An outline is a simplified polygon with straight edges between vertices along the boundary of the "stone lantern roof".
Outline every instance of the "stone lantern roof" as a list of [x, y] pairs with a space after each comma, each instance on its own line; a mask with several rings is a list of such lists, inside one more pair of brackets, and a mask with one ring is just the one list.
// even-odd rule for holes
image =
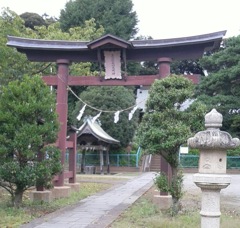
[[220, 129], [219, 129], [222, 125], [222, 121], [223, 119], [222, 114], [218, 113], [216, 109], [212, 109], [212, 111], [206, 114], [205, 117], [205, 127], [208, 128], [204, 131], [201, 131], [197, 133], [194, 137], [188, 139], [188, 144], [191, 148], [206, 149], [229, 149], [234, 148], [240, 145], [240, 142], [238, 138], [232, 138], [230, 134], [224, 131], [220, 131]]

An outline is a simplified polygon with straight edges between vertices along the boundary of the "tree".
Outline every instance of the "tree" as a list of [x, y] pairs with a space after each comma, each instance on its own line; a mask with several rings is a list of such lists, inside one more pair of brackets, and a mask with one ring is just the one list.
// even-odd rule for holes
[[0, 28], [1, 26], [0, 35], [0, 50], [1, 48], [0, 55], [0, 85], [7, 84], [9, 81], [20, 78], [24, 73], [27, 74], [29, 73], [29, 68], [32, 66], [28, 62], [26, 56], [20, 53], [15, 49], [6, 46], [7, 40], [7, 35], [16, 36], [24, 36], [26, 29], [24, 25], [24, 21], [16, 14], [12, 11], [5, 9], [2, 13], [0, 19]]
[[45, 24], [48, 26], [51, 24], [55, 23], [59, 20], [55, 17], [47, 15], [49, 14], [44, 13], [42, 16], [42, 17], [45, 21]]
[[[109, 112], [103, 112], [99, 118], [101, 123], [101, 127], [110, 135], [114, 138], [120, 141], [121, 146], [124, 147], [128, 145], [130, 141], [131, 142], [135, 132], [137, 121], [137, 113], [135, 113], [130, 121], [128, 119], [128, 115], [131, 110], [135, 104], [135, 98], [132, 90], [122, 86], [111, 87], [109, 86], [99, 86], [95, 87], [88, 87], [85, 91], [81, 93], [81, 101], [77, 102], [75, 110], [72, 116], [72, 122], [79, 126], [83, 123], [82, 120], [84, 120], [84, 116], [95, 116], [102, 110]], [[87, 103], [88, 105], [85, 110], [84, 115], [80, 123], [76, 119], [77, 115], [84, 105], [83, 102]], [[114, 124], [114, 116], [115, 112], [119, 110], [123, 110], [130, 107], [131, 108], [120, 113], [118, 122]], [[89, 107], [91, 106], [99, 110], [95, 110]]]
[[13, 205], [18, 206], [21, 204], [24, 191], [37, 184], [47, 188], [51, 187], [52, 177], [61, 171], [60, 152], [56, 147], [47, 145], [56, 142], [59, 126], [55, 109], [55, 96], [51, 94], [49, 88], [45, 85], [40, 77], [36, 76], [33, 77], [25, 76], [22, 80], [11, 81], [7, 86], [2, 86], [0, 96], [0, 157], [0, 185], [10, 193]]
[[203, 69], [199, 62], [199, 60], [183, 60], [179, 61], [174, 61], [171, 65], [171, 73], [174, 74], [178, 75], [181, 74], [197, 74], [204, 75]]
[[149, 92], [149, 97], [146, 104], [146, 111], [141, 122], [137, 133], [137, 137], [142, 148], [148, 153], [159, 154], [164, 157], [171, 167], [172, 171], [172, 180], [171, 188], [167, 187], [168, 191], [171, 191], [173, 202], [173, 213], [175, 214], [178, 210], [178, 205], [181, 194], [181, 176], [179, 173], [179, 147], [187, 141], [188, 137], [190, 137], [192, 133], [191, 124], [193, 120], [194, 113], [201, 113], [202, 105], [200, 111], [197, 106], [192, 107], [191, 113], [186, 111], [188, 110], [181, 111], [181, 104], [185, 101], [193, 96], [194, 89], [192, 82], [182, 76], [171, 75], [163, 79], [155, 81], [152, 85]]
[[[0, 84], [6, 84], [10, 81], [15, 79], [19, 79], [25, 74], [32, 76], [39, 74], [45, 75], [52, 74], [56, 74], [56, 70], [57, 68], [55, 63], [45, 63], [31, 62], [27, 59], [25, 54], [19, 53], [16, 49], [6, 46], [7, 40], [7, 35], [28, 38], [42, 39], [55, 40], [90, 40], [95, 39], [99, 37], [103, 34], [103, 28], [101, 27], [97, 29], [94, 19], [87, 21], [80, 27], [71, 28], [68, 32], [62, 32], [59, 22], [53, 23], [47, 26], [35, 26], [34, 30], [25, 27], [24, 20], [15, 13], [6, 8], [2, 13], [0, 17], [0, 24], [1, 28], [0, 33], [0, 46], [1, 50], [0, 55]], [[82, 63], [80, 64], [72, 64], [70, 68], [70, 73], [74, 75], [91, 75], [91, 63]]]
[[35, 28], [35, 26], [39, 26], [46, 25], [46, 23], [44, 19], [38, 14], [36, 13], [32, 13], [26, 12], [20, 15], [20, 17], [24, 20], [26, 28], [30, 28], [34, 30]]
[[7, 40], [7, 36], [13, 36], [31, 38], [38, 38], [38, 30], [36, 31], [25, 27], [24, 20], [15, 13], [6, 8], [2, 13], [0, 17], [0, 24], [1, 28], [0, 33], [0, 46], [1, 50], [0, 55], [0, 85], [6, 84], [12, 80], [21, 79], [24, 74], [30, 75], [34, 75], [39, 74], [46, 71], [50, 72], [50, 63], [37, 63], [29, 62], [26, 55], [22, 54], [15, 49], [10, 47], [6, 46]]
[[225, 121], [224, 121], [222, 129], [229, 132], [232, 136], [240, 136], [239, 128], [240, 122], [240, 117], [236, 113], [232, 115], [230, 110], [234, 109], [238, 110], [240, 107], [240, 102], [239, 98], [240, 94], [240, 82], [239, 78], [240, 72], [240, 66], [239, 62], [240, 54], [240, 36], [225, 39], [223, 45], [219, 51], [207, 56], [204, 56], [200, 61], [203, 68], [207, 70], [209, 75], [207, 77], [203, 77], [201, 81], [196, 90], [197, 99], [205, 103], [208, 107], [208, 111], [212, 110], [212, 108], [216, 108], [223, 116]]
[[137, 18], [136, 13], [133, 9], [133, 4], [131, 0], [114, 0], [116, 1], [108, 0], [77, 0], [73, 1], [66, 2], [65, 8], [61, 12], [59, 20], [61, 24], [62, 31], [68, 31], [71, 27], [81, 26], [86, 22], [84, 21], [94, 18], [98, 27], [103, 26], [106, 34], [111, 34], [122, 38], [128, 40], [134, 36], [137, 32], [136, 26], [137, 22]]

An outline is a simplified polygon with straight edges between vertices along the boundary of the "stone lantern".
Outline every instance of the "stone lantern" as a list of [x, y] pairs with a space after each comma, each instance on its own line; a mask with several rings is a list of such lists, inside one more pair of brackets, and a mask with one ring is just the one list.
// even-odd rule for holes
[[231, 178], [229, 175], [226, 175], [226, 168], [227, 158], [226, 153], [227, 149], [235, 148], [240, 145], [240, 142], [238, 138], [232, 138], [230, 134], [219, 129], [222, 125], [223, 118], [221, 114], [216, 111], [215, 109], [205, 115], [205, 124], [206, 130], [198, 132], [194, 137], [188, 139], [188, 147], [193, 148], [199, 149], [200, 154], [199, 165], [199, 173], [193, 175], [193, 180], [196, 185], [201, 188], [202, 192], [202, 199], [200, 215], [201, 215], [201, 228], [216, 228], [220, 227], [220, 191], [225, 188], [230, 184]]

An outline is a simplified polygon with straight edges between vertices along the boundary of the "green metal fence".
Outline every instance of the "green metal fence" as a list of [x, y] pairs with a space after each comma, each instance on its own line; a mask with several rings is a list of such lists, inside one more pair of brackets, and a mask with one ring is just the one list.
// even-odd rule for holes
[[199, 157], [198, 155], [193, 155], [183, 154], [185, 155], [180, 155], [180, 163], [181, 167], [186, 168], [196, 168], [198, 167]]
[[[185, 155], [180, 155], [180, 161], [181, 167], [186, 168], [198, 168], [199, 156], [200, 155], [195, 155], [183, 154]], [[227, 168], [230, 169], [240, 169], [240, 156], [227, 156]]]
[[[139, 166], [139, 162], [141, 154], [141, 148], [139, 147], [136, 153], [137, 154], [119, 154], [109, 153], [109, 159], [111, 166], [115, 166], [120, 167], [122, 166], [137, 167]], [[85, 165], [88, 166], [95, 166], [99, 165], [100, 161], [100, 158], [99, 153], [90, 154], [86, 153], [85, 156]], [[77, 155], [77, 165], [79, 165], [80, 167], [82, 156], [82, 155], [83, 154], [79, 153]], [[69, 154], [67, 151], [66, 153], [66, 161], [67, 163], [69, 158]], [[104, 161], [106, 161], [106, 156], [104, 153]]]
[[240, 156], [227, 156], [227, 168], [230, 169], [240, 169]]
[[[119, 167], [123, 166], [134, 167], [139, 167], [139, 163], [141, 155], [141, 148], [139, 147], [136, 153], [137, 154], [118, 154], [110, 153], [109, 156], [111, 166], [115, 166]], [[186, 168], [198, 168], [199, 159], [199, 155], [195, 155], [183, 154], [184, 155], [180, 155], [180, 163], [181, 167]], [[85, 157], [85, 165], [89, 166], [93, 165], [94, 166], [98, 166], [100, 162], [99, 154], [98, 153], [94, 154], [87, 154], [86, 152]], [[230, 169], [240, 169], [240, 156], [227, 156], [227, 168]], [[79, 165], [80, 167], [82, 154], [78, 152], [77, 157], [77, 165]], [[68, 162], [68, 158], [69, 156], [68, 152], [66, 152], [66, 162]], [[104, 154], [104, 159], [106, 162], [106, 158]]]

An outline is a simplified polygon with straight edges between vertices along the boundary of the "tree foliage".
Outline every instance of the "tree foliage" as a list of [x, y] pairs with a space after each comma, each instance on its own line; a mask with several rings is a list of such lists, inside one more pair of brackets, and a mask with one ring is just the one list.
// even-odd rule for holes
[[41, 16], [40, 15], [35, 13], [26, 12], [20, 15], [20, 16], [24, 21], [25, 23], [25, 27], [30, 28], [34, 30], [36, 26], [48, 26], [57, 22], [59, 20], [55, 17], [49, 16], [49, 15], [45, 13]]
[[[45, 187], [50, 187], [53, 175], [61, 171], [60, 152], [54, 147], [46, 146], [56, 141], [59, 127], [55, 110], [55, 96], [51, 94], [49, 88], [45, 85], [40, 77], [36, 76], [32, 78], [24, 76], [23, 80], [18, 80], [10, 82], [7, 86], [2, 86], [0, 96], [0, 126], [1, 124], [0, 133], [0, 186], [6, 189], [11, 195], [13, 204], [17, 206], [22, 203], [22, 196], [24, 191], [38, 183]], [[40, 159], [41, 157], [46, 159]]]
[[114, 0], [116, 1], [108, 0], [76, 0], [66, 2], [65, 9], [61, 10], [60, 19], [61, 27], [64, 31], [68, 31], [71, 27], [81, 26], [86, 22], [84, 21], [94, 18], [98, 27], [103, 26], [106, 34], [110, 34], [115, 35], [124, 39], [128, 40], [136, 34], [137, 30], [136, 28], [137, 20], [136, 12], [133, 11], [133, 5], [131, 0]]
[[[103, 28], [101, 27], [97, 29], [94, 19], [87, 21], [80, 27], [76, 27], [72, 28], [67, 32], [62, 32], [60, 25], [58, 22], [45, 26], [35, 26], [34, 30], [30, 28], [25, 27], [25, 23], [23, 19], [15, 13], [8, 9], [4, 9], [0, 17], [0, 24], [1, 28], [0, 33], [0, 45], [1, 49], [0, 58], [0, 84], [6, 84], [10, 81], [15, 79], [19, 79], [25, 74], [32, 76], [38, 74], [45, 75], [52, 74], [56, 74], [57, 68], [55, 63], [44, 63], [32, 62], [28, 61], [25, 55], [20, 53], [15, 49], [11, 47], [6, 46], [7, 40], [7, 36], [15, 36], [19, 37], [39, 39], [56, 40], [91, 40], [95, 39], [99, 37], [103, 34]], [[75, 75], [88, 75], [92, 74], [91, 69], [91, 63], [73, 63], [70, 67], [70, 74]]]
[[181, 74], [197, 74], [204, 75], [203, 69], [199, 62], [199, 60], [182, 60], [178, 61], [174, 61], [171, 65], [171, 73], [174, 74], [178, 75]]
[[20, 15], [20, 17], [24, 20], [25, 24], [25, 27], [30, 28], [34, 30], [36, 25], [37, 26], [47, 25], [45, 21], [39, 14], [35, 13], [32, 13], [26, 12]]
[[125, 147], [131, 142], [135, 132], [138, 117], [136, 112], [130, 122], [128, 119], [128, 115], [131, 109], [126, 111], [120, 112], [119, 119], [118, 123], [114, 123], [114, 114], [116, 111], [125, 109], [131, 107], [135, 105], [135, 100], [134, 95], [132, 89], [121, 86], [112, 87], [108, 86], [100, 86], [96, 87], [88, 87], [80, 96], [81, 100], [88, 104], [88, 105], [98, 109], [98, 110], [94, 110], [87, 106], [81, 122], [77, 122], [76, 118], [79, 112], [84, 104], [80, 101], [76, 104], [76, 108], [73, 113], [72, 120], [76, 125], [80, 126], [83, 122], [85, 116], [96, 116], [100, 112], [99, 110], [110, 111], [108, 112], [103, 112], [99, 118], [101, 123], [101, 127], [111, 136], [116, 139], [120, 141], [121, 146]]
[[[170, 165], [172, 170], [173, 180], [179, 181], [178, 167], [179, 165], [179, 148], [182, 144], [186, 143], [187, 139], [191, 136], [193, 128], [191, 127], [193, 122], [196, 120], [195, 114], [203, 116], [204, 106], [190, 106], [192, 111], [181, 110], [181, 104], [187, 100], [193, 97], [194, 87], [191, 81], [181, 76], [171, 75], [163, 79], [155, 81], [151, 87], [149, 93], [149, 97], [146, 104], [146, 111], [140, 124], [137, 135], [138, 136], [139, 144], [144, 148], [147, 153], [159, 154], [163, 156]], [[177, 195], [172, 195], [174, 203], [177, 203], [179, 194], [178, 184], [173, 183], [173, 192], [178, 193]], [[195, 123], [194, 129], [199, 127]]]
[[1, 26], [0, 34], [0, 50], [1, 48], [0, 57], [0, 85], [7, 84], [9, 81], [20, 78], [24, 73], [28, 75], [30, 67], [29, 63], [25, 55], [18, 53], [16, 49], [12, 48], [6, 46], [7, 40], [7, 35], [16, 36], [24, 36], [27, 31], [23, 21], [19, 16], [12, 11], [5, 9], [2, 13], [0, 19], [0, 28]]
[[239, 61], [240, 55], [240, 36], [225, 39], [223, 47], [219, 51], [207, 56], [203, 57], [200, 62], [203, 68], [207, 70], [209, 75], [203, 78], [202, 79], [197, 89], [198, 100], [200, 100], [205, 103], [208, 107], [208, 112], [213, 108], [215, 108], [223, 115], [224, 119], [223, 127], [222, 129], [227, 131], [235, 136], [240, 136], [239, 126], [240, 124], [240, 117], [236, 113], [232, 115], [231, 110], [234, 109], [238, 110], [240, 107], [240, 102], [239, 98], [240, 94], [240, 65]]
[[178, 167], [178, 159], [175, 159], [179, 146], [185, 142], [190, 133], [190, 127], [187, 121], [188, 118], [185, 112], [179, 111], [181, 104], [193, 95], [193, 84], [188, 80], [181, 76], [172, 75], [166, 78], [154, 82], [150, 89], [149, 97], [147, 101], [147, 108], [140, 125], [138, 134], [142, 147], [146, 149], [150, 153], [159, 153], [174, 167]]

